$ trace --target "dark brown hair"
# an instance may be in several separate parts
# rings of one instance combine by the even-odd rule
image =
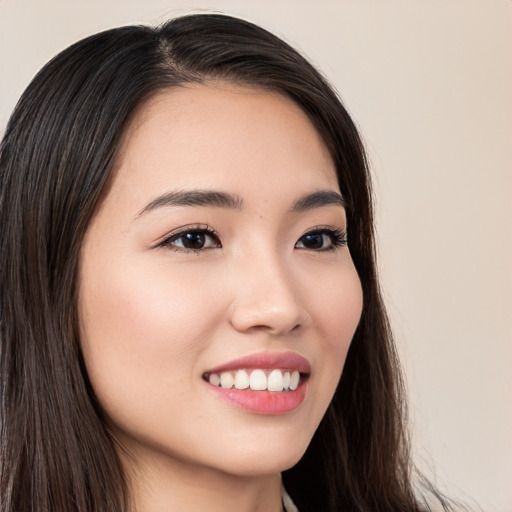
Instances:
[[[69,47],[47,64],[27,88],[10,119],[0,150],[0,270],[1,402],[0,509],[5,512],[119,512],[127,510],[127,488],[112,439],[85,371],[78,338],[77,297],[77,264],[85,231],[111,174],[122,135],[137,108],[160,90],[192,82],[203,83],[216,79],[276,91],[292,99],[307,114],[323,138],[335,164],[342,193],[348,204],[349,247],[363,287],[364,307],[335,396],[302,461],[283,474],[286,486],[301,511],[423,511],[414,495],[404,416],[406,409],[400,370],[378,286],[376,271],[370,182],[364,149],[353,122],[330,85],[297,51],[275,36],[251,23],[223,15],[193,15],[175,19],[156,29],[141,26],[123,27],[94,35]]]

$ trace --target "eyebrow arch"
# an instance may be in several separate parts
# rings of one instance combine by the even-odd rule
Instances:
[[[347,201],[337,192],[329,190],[320,190],[306,195],[296,200],[289,211],[294,212],[301,212],[326,206],[337,205],[346,208],[347,206]]]
[[[156,209],[160,207],[187,206],[204,206],[231,209],[241,209],[243,201],[239,196],[223,192],[204,190],[183,191],[177,190],[165,193],[150,202],[138,213],[137,218],[145,213]]]

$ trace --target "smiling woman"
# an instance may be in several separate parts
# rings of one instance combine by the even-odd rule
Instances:
[[[238,475],[278,475],[282,469],[294,465],[306,449],[334,393],[361,310],[361,285],[343,237],[346,221],[332,162],[309,119],[294,103],[275,93],[215,83],[162,92],[145,105],[126,134],[119,165],[109,189],[88,229],[81,254],[79,312],[82,323],[82,349],[92,387],[112,421],[117,437],[150,477],[148,458],[169,455],[169,481],[177,461],[194,464],[196,481],[201,467]],[[166,194],[165,201],[152,199],[174,187],[182,192]],[[209,186],[210,192],[191,192],[200,184]],[[330,201],[310,201],[326,196]]]
[[[414,494],[407,445],[400,373],[380,296],[375,270],[370,187],[363,148],[353,123],[329,85],[308,62],[281,40],[248,22],[220,15],[197,15],[176,19],[159,28],[125,27],[98,34],[73,45],[44,67],[22,97],[10,121],[1,147],[0,252],[2,410],[1,509],[7,511],[59,512],[195,510],[280,511],[426,511]]]

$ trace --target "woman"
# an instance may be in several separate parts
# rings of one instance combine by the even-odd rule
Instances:
[[[1,301],[2,443],[1,510],[71,511],[235,510],[295,510],[280,480],[300,511],[416,511],[425,509],[414,495],[404,420],[405,405],[400,372],[376,278],[370,186],[364,151],[356,128],[332,89],[314,68],[282,40],[247,22],[221,15],[195,15],[176,19],[159,28],[125,27],[98,34],[73,45],[47,64],[27,89],[10,120],[1,148]]]

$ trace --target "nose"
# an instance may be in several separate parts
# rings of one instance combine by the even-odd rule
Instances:
[[[298,329],[305,326],[310,319],[300,293],[300,282],[289,267],[276,256],[267,254],[260,257],[246,257],[238,264],[239,269],[234,280],[234,297],[231,307],[231,324],[239,332],[265,331],[272,335],[282,335]]]

